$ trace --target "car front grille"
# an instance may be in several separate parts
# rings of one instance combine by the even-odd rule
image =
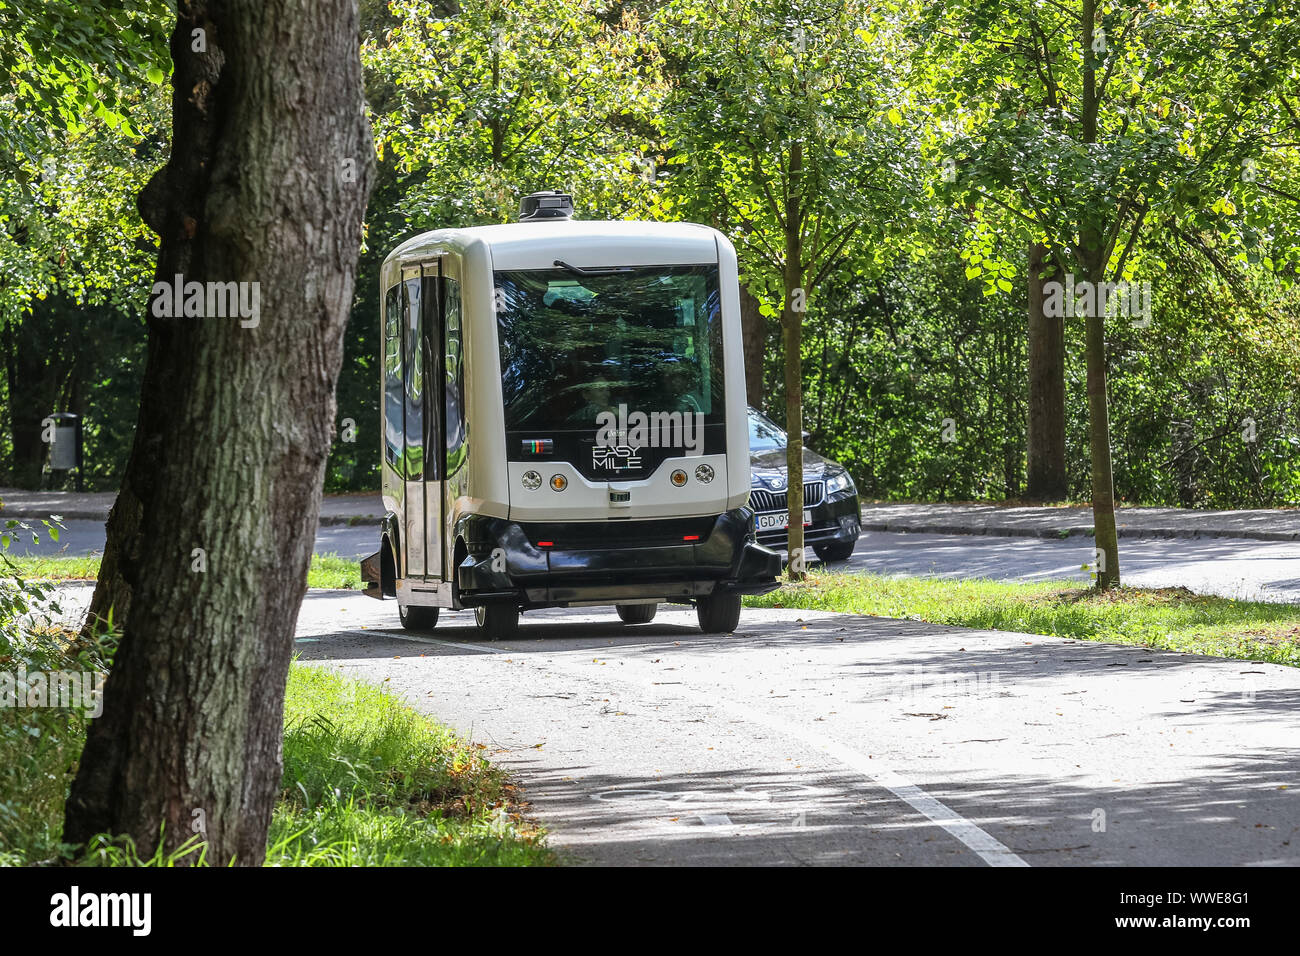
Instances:
[[[784,511],[788,510],[788,497],[786,492],[775,493],[765,489],[752,488],[750,494],[751,507],[757,512]],[[817,505],[824,499],[824,481],[804,483],[804,507],[808,508]]]

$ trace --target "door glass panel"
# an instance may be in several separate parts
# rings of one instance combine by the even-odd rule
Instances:
[[[445,361],[444,384],[446,476],[455,475],[466,455],[466,425],[464,411],[464,372],[460,283],[454,278],[444,278]]]
[[[387,462],[397,470],[400,475],[404,473],[403,460],[404,445],[403,430],[403,383],[401,330],[402,326],[402,286],[396,283],[387,292],[385,305],[384,346],[385,457]]]
[[[421,283],[418,277],[404,281],[407,300],[404,327],[404,335],[406,340],[405,357],[405,408],[406,462],[405,477],[409,480],[422,480],[424,469],[423,427],[424,411],[424,376],[423,345],[420,325],[421,309]]]

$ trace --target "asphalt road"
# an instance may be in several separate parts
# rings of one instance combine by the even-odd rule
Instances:
[[[906,621],[783,610],[746,610],[736,636],[702,636],[689,609],[664,607],[653,624],[625,627],[605,608],[530,612],[514,642],[483,643],[468,612],[445,614],[437,631],[419,636],[399,629],[395,604],[345,592],[312,591],[304,599],[296,640],[301,661],[384,686],[478,742],[518,776],[555,846],[575,862],[604,864],[1141,865],[1298,865],[1300,854],[1300,669],[1002,632],[977,632]],[[1082,576],[1078,541],[871,533],[848,567],[903,573],[981,574],[994,577]],[[1123,542],[1128,580],[1223,589],[1269,587],[1272,597],[1296,595],[1293,546],[1249,541],[1147,539]],[[332,528],[330,551],[365,553],[368,529]],[[90,587],[61,588],[69,613],[86,602]]]
[[[529,613],[517,641],[484,643],[467,612],[446,615],[438,630],[422,637],[399,630],[395,604],[338,592],[311,592],[304,601],[297,636],[300,660],[383,685],[487,747],[496,761],[516,772],[555,846],[576,862],[605,864],[1140,865],[1296,865],[1300,858],[1300,670],[1003,632],[978,632],[893,620],[803,612],[746,610],[736,636],[703,636],[688,609],[663,610],[652,625],[622,626],[606,608]]]
[[[995,536],[868,532],[860,539],[854,556],[840,567],[894,574],[926,574],[1018,580],[1060,579],[1089,580],[1083,566],[1094,561],[1092,538],[1053,539]],[[1277,542],[1224,538],[1143,538],[1120,540],[1121,571],[1125,583],[1146,586],[1184,586],[1198,592],[1231,597],[1300,602],[1300,542]],[[91,521],[68,521],[58,543],[44,542],[33,548],[29,540],[15,543],[15,553],[51,553],[86,554],[101,550],[105,541],[102,523]],[[315,551],[359,559],[377,550],[377,533],[372,526],[329,525],[319,528]]]
[[[15,539],[10,552],[21,555],[50,555],[54,554],[85,555],[102,553],[105,541],[105,530],[103,521],[77,519],[64,521],[57,543],[45,537],[33,545],[30,535]],[[323,525],[318,528],[314,550],[319,554],[337,554],[343,557],[359,559],[367,556],[378,549],[378,523],[359,525]],[[30,519],[24,519],[29,524],[40,525]]]

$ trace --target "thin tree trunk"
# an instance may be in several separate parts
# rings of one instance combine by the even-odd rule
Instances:
[[[66,809],[65,840],[77,844],[100,832],[130,836],[146,855],[160,845],[169,852],[197,832],[208,844],[210,862],[255,865],[263,861],[272,809],[280,786],[283,696],[293,634],[316,529],[324,465],[333,430],[334,394],[373,164],[373,149],[362,109],[356,0],[194,0],[182,5],[171,43],[174,71],[172,157],[140,195],[141,214],[161,238],[156,279],[248,283],[258,290],[260,309],[255,317],[158,317],[151,296],[148,354],[134,444],[109,524],[105,556],[87,627],[111,618],[123,635],[106,689],[103,716],[93,722]]]
[[[1027,498],[1052,501],[1065,499],[1068,494],[1065,431],[1064,319],[1044,315],[1043,275],[1048,250],[1041,244],[1030,244],[1028,259],[1028,349]]]
[[[1094,284],[1093,308],[1086,319],[1086,352],[1092,497],[1097,568],[1096,585],[1100,591],[1119,586],[1120,577],[1113,489],[1113,474],[1109,431],[1104,323],[1106,308],[1097,293],[1106,266],[1106,251],[1103,247],[1103,231],[1096,221],[1085,221],[1079,233],[1087,280]],[[1082,105],[1084,142],[1091,144],[1097,141],[1098,109],[1095,56],[1092,52],[1097,0],[1083,0],[1082,9],[1084,64]]]
[[[1096,586],[1102,590],[1118,586],[1120,581],[1113,485],[1113,476],[1108,417],[1106,357],[1105,353],[1104,310],[1093,310],[1100,313],[1086,317],[1087,390],[1089,411],[1092,500],[1097,558]]]
[[[786,426],[787,436],[787,472],[789,577],[793,580],[801,579],[805,568],[803,522],[803,467],[801,364],[801,349],[803,310],[806,305],[806,292],[803,288],[802,249],[802,144],[798,140],[792,144],[789,160],[789,191],[785,206],[785,260],[783,274],[784,298],[782,317],[785,372],[784,379],[787,404]]]

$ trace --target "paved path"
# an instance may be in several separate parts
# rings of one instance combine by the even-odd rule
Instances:
[[[1093,515],[1090,507],[1008,507],[1000,505],[898,504],[867,504],[862,507],[863,526],[866,530],[928,533],[1042,537],[1051,538],[1093,534]],[[1119,537],[1229,537],[1261,540],[1300,541],[1300,509],[1215,511],[1166,508],[1120,508],[1116,514]]]
[[[438,631],[420,637],[398,629],[394,604],[335,592],[311,592],[304,603],[297,634],[301,660],[383,685],[488,747],[495,760],[518,774],[556,846],[578,862],[605,864],[1119,865],[1296,865],[1300,859],[1300,670],[1001,632],[980,632],[883,619],[789,611],[746,611],[736,636],[703,636],[689,610],[663,611],[652,625],[622,627],[607,608],[529,613],[518,641],[482,643],[468,613],[447,615]]]
[[[20,555],[81,555],[102,554],[105,542],[104,520],[65,520],[57,542],[43,536],[34,546],[29,536],[15,538],[9,553]],[[317,554],[336,554],[342,557],[360,560],[378,550],[378,520],[358,524],[335,523],[329,524],[323,523],[318,527],[314,549]]]
[[[1094,540],[1075,536],[1063,539],[932,534],[865,532],[852,557],[837,568],[900,575],[930,575],[1028,581],[1062,579],[1088,582],[1091,574],[1083,566],[1094,561]],[[1300,543],[1221,538],[1126,538],[1119,543],[1121,578],[1124,584],[1147,587],[1186,587],[1196,592],[1240,599],[1300,602]]]
[[[9,518],[40,519],[57,513],[67,520],[106,521],[116,497],[116,492],[81,493],[48,491],[27,491],[0,487],[0,519]],[[325,525],[378,522],[383,514],[382,501],[377,493],[356,493],[351,494],[325,495],[322,500],[320,523]]]
[[[957,505],[943,504],[865,504],[862,509],[864,530],[1057,538],[1075,535],[1092,535],[1093,524],[1090,507],[1012,507],[990,504]],[[1215,511],[1162,508],[1121,508],[1116,520],[1121,537],[1231,537],[1260,540],[1300,541],[1300,509]],[[115,496],[111,493],[34,492],[0,488],[0,517],[38,518],[60,513],[65,519],[106,520]],[[381,500],[375,492],[324,496],[322,503],[321,524],[332,524],[377,521],[383,512]]]
[[[955,577],[985,577],[1003,580],[1036,580],[1053,579],[1090,580],[1083,566],[1093,560],[1093,539],[1074,536],[1065,539],[865,532],[850,560],[838,568],[893,574],[922,574]],[[1300,543],[1219,538],[1181,539],[1125,539],[1121,544],[1121,571],[1126,583],[1151,587],[1179,586],[1228,597],[1278,601],[1300,601]],[[104,542],[103,523],[92,521],[67,521],[58,543],[45,541],[33,547],[28,539],[14,542],[14,554],[87,554],[101,552]],[[315,552],[360,560],[378,548],[376,528],[369,522],[358,525],[321,525],[315,541]]]

